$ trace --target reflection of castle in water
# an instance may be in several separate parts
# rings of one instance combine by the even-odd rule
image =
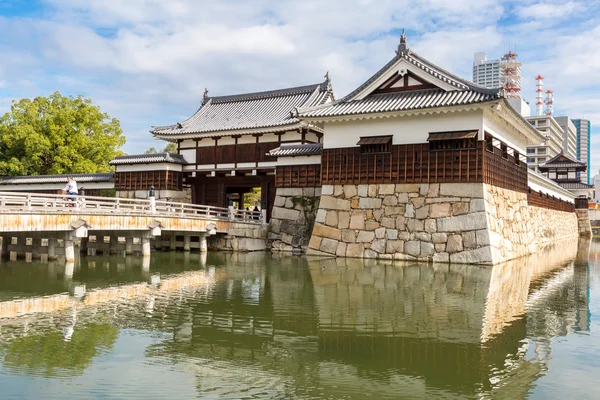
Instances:
[[[559,249],[549,249],[544,254],[493,267],[400,265],[353,260],[318,260],[295,257],[272,258],[257,254],[216,255],[207,263],[216,266],[210,279],[206,261],[198,260],[199,270],[192,273],[197,281],[190,280],[190,274],[180,273],[154,283],[133,283],[110,289],[96,289],[79,301],[91,303],[79,308],[72,338],[76,338],[78,328],[102,315],[115,326],[164,332],[170,338],[148,348],[146,357],[166,357],[196,373],[199,391],[252,394],[289,392],[304,395],[324,393],[332,397],[362,398],[369,394],[376,397],[415,396],[498,394],[510,389],[511,397],[526,393],[545,368],[551,349],[551,338],[589,329],[587,248],[576,243],[562,243]],[[0,319],[4,333],[8,325],[24,318]],[[154,272],[151,267],[146,273],[150,282]]]

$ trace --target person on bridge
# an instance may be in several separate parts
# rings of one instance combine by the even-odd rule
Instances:
[[[75,180],[73,180],[71,176],[67,176],[67,183],[64,189],[64,190],[68,196],[74,196],[78,195],[78,191],[77,184]],[[69,200],[74,201],[75,201],[75,197],[68,197]]]

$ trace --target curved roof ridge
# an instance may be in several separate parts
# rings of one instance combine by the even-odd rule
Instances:
[[[208,97],[214,104],[218,104],[226,102],[243,101],[257,99],[261,99],[271,97],[284,96],[303,93],[311,93],[318,89],[322,90],[323,83],[318,83],[316,84],[306,85],[288,88],[256,92],[220,96]]]

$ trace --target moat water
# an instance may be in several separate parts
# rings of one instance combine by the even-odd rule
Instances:
[[[71,399],[94,398],[117,399],[416,399],[420,398],[497,399],[600,398],[600,269],[600,242],[583,243],[562,243],[532,257],[494,267],[400,264],[353,260],[325,260],[264,254],[212,254],[155,253],[149,261],[139,257],[82,257],[75,265],[10,262],[0,262],[0,399]]]

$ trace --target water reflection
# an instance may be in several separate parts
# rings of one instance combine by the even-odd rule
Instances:
[[[82,374],[92,382],[98,370],[89,366],[116,363],[116,343],[132,335],[142,342],[149,332],[153,336],[136,363],[157,386],[140,386],[135,393],[159,397],[179,397],[187,387],[158,387],[162,374],[151,373],[151,368],[178,368],[193,377],[195,392],[217,398],[356,398],[499,397],[518,398],[528,394],[547,369],[552,352],[552,338],[590,329],[588,252],[590,243],[565,242],[536,256],[493,267],[399,264],[380,262],[267,256],[261,253],[208,255],[169,253],[146,258],[84,258],[65,271],[44,272],[41,266],[0,267],[0,277],[23,274],[22,279],[0,280],[0,376],[8,374],[51,377]],[[75,382],[68,391],[74,398],[81,394]],[[18,284],[39,273],[39,283]],[[113,387],[115,397],[130,397]]]

